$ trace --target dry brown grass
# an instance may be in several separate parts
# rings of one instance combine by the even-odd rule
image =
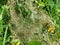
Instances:
[[[33,40],[35,39],[34,35],[36,34],[34,33],[38,33],[38,38],[41,42],[42,41],[44,40],[43,35],[42,33],[41,35],[40,28],[40,24],[44,25],[43,26],[47,23],[51,23],[52,24],[53,23],[49,16],[44,13],[44,12],[40,10],[38,11],[39,10],[34,7],[33,6],[32,1],[35,1],[33,0],[29,0],[29,2],[25,2],[29,8],[33,13],[31,15],[33,14],[32,18],[31,21],[32,19],[32,24],[31,24],[27,22],[27,25],[25,21],[24,23],[23,17],[22,19],[21,16],[18,17],[16,11],[14,7],[15,7],[16,3],[14,0],[8,0],[7,6],[8,5],[10,8],[10,13],[11,17],[10,24],[10,29],[12,33],[12,36],[13,34],[15,38],[20,38],[18,39],[22,40],[27,37],[30,41],[30,39]],[[39,14],[36,14],[40,16],[40,19],[38,21],[40,22],[36,22],[36,20],[34,18],[34,12],[37,12]],[[48,41],[49,45],[51,45],[50,40],[49,42],[49,38],[47,38],[46,42],[47,40],[46,44]],[[46,35],[47,37],[49,36],[47,35]],[[42,12],[42,16],[41,14]],[[22,14],[18,14],[20,15]],[[18,3],[18,0],[17,1]],[[37,8],[38,8],[38,7],[37,6]],[[47,20],[47,18],[48,18],[48,19]],[[21,22],[22,22],[22,23],[21,24]]]

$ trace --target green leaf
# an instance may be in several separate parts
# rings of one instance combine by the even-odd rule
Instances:
[[[38,6],[40,6],[44,7],[45,5],[45,3],[41,1],[36,1],[35,1],[37,5],[38,3]]]
[[[31,41],[27,44],[30,45],[42,45],[42,43],[36,40],[32,40],[34,41]]]
[[[3,30],[2,23],[2,20],[0,20],[0,34]]]
[[[0,15],[0,20],[2,20],[2,15]]]
[[[39,2],[38,4],[39,6],[43,6],[44,8],[45,4],[44,2]]]
[[[54,3],[53,0],[49,0],[48,3],[51,7],[52,9],[54,7]]]

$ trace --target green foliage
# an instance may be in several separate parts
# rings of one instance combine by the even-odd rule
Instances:
[[[3,24],[6,25],[4,24],[8,24],[8,23],[11,18],[10,14],[9,9],[5,9],[3,15],[2,14],[3,18],[2,21],[3,19]]]
[[[7,2],[7,0],[0,0],[0,6],[6,4]]]
[[[46,4],[42,1],[36,1],[36,3],[40,6],[44,7],[45,5]]]
[[[48,13],[48,17],[49,15],[53,21],[55,25],[55,29],[56,28],[54,32],[47,35],[49,35],[49,37],[48,37],[51,42],[58,41],[60,38],[60,27],[59,29],[60,25],[60,0],[34,0],[35,3],[33,3],[37,5],[37,8],[41,9],[40,8],[44,10]],[[9,38],[10,34],[10,32],[9,29],[10,31],[9,26],[9,22],[10,24],[9,20],[11,19],[10,12],[10,10],[8,6],[6,6],[8,0],[0,0],[0,45],[6,45],[4,44],[9,45],[8,42],[10,43],[10,36]],[[25,26],[24,29],[25,27],[30,28],[30,26],[34,23],[30,23],[32,22],[30,19],[31,14],[33,13],[29,8],[26,3],[26,1],[29,1],[27,0],[18,0],[14,8],[15,8],[15,10],[18,15],[22,15],[22,16],[24,20],[23,19],[22,24]],[[42,42],[40,42],[36,40],[30,41],[29,44],[27,39],[23,39],[25,40],[23,41],[25,44],[28,43],[28,45],[42,45]],[[41,25],[39,28],[40,28],[40,34],[41,32],[43,37],[43,34],[48,33],[44,31],[47,29],[43,29],[45,28]],[[34,19],[35,17],[37,24],[40,18],[40,15],[39,17],[40,13],[39,15],[34,15]],[[17,43],[15,44],[18,45],[21,43],[19,41],[17,41],[13,43]],[[36,32],[35,35],[38,35]],[[17,0],[13,0],[15,1]],[[47,38],[46,40],[48,40]],[[42,17],[42,19],[43,19],[43,18]],[[39,25],[39,24],[38,23],[38,25]]]
[[[60,27],[59,29],[60,25],[60,5],[59,7],[60,3],[60,0],[36,0],[39,7],[42,7],[38,4],[40,4],[43,2],[44,3],[44,7],[42,4],[44,10],[46,10],[48,14],[52,19],[56,27],[54,28],[56,28],[54,33],[50,34],[48,35],[50,35],[50,39],[54,39],[51,41],[55,40],[53,41],[59,40],[60,36],[59,37],[60,33],[59,35],[60,31]],[[41,3],[39,3],[39,2],[40,2]]]
[[[0,8],[0,41],[1,42],[0,45],[5,45],[7,40],[6,40],[6,38],[8,35],[7,35],[7,30],[9,29],[7,27],[9,26],[5,26],[8,25],[8,23],[10,18],[7,13],[8,13],[8,11],[6,12],[7,9],[5,5],[4,6],[1,6],[1,8]],[[5,12],[6,12],[6,13]],[[6,28],[7,28],[7,29]]]
[[[32,41],[31,41],[27,44],[30,45],[42,45],[42,43],[36,40]]]
[[[22,14],[23,18],[29,18],[32,12],[27,6],[26,4],[22,2],[23,3],[19,3],[17,4],[15,10],[16,8],[17,14],[20,13]]]
[[[7,34],[8,27],[7,25],[5,32],[3,41],[3,45],[5,45]]]
[[[0,11],[1,9],[0,14],[0,35],[2,33],[3,29],[3,22],[2,17],[4,10],[1,6]],[[0,45],[2,45],[2,39],[4,38],[0,37],[1,44]]]
[[[0,15],[0,33],[1,33],[3,29],[2,24],[3,24],[2,19],[2,17],[4,10],[2,7],[0,9],[2,9]]]
[[[3,43],[3,39],[4,38],[0,37],[0,45],[4,44]]]

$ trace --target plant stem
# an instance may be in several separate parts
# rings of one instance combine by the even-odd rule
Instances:
[[[5,45],[6,36],[7,34],[8,27],[7,25],[5,32],[3,43],[3,45]]]

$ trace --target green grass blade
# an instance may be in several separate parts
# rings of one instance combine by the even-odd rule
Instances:
[[[7,25],[5,32],[3,43],[3,45],[5,45],[6,38],[7,34],[8,27]]]

